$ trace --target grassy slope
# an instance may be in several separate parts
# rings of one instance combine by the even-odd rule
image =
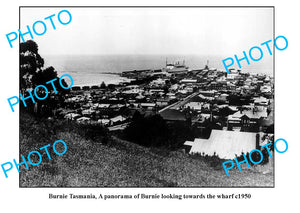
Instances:
[[[207,163],[179,152],[168,152],[156,149],[147,148],[114,138],[111,139],[109,145],[100,144],[100,141],[90,141],[75,132],[71,132],[50,121],[39,121],[26,114],[22,115],[20,126],[20,153],[26,156],[31,150],[37,150],[41,147],[47,144],[53,144],[54,141],[60,139],[66,142],[68,146],[67,152],[61,156],[56,155],[51,151],[52,160],[48,160],[44,153],[43,160],[41,164],[35,167],[31,166],[29,170],[22,166],[20,177],[20,187],[40,187],[44,186],[57,187],[113,187],[117,186],[130,187],[168,187],[177,186],[181,187],[192,186],[204,187],[215,186],[273,186],[273,173],[264,174],[253,168],[240,171],[236,170],[230,170],[230,177],[227,177],[221,165],[217,168],[210,167]]]

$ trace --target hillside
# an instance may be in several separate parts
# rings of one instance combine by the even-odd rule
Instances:
[[[125,141],[112,137],[105,141],[100,137],[96,137],[92,139],[83,134],[82,127],[62,121],[44,120],[37,119],[25,113],[21,113],[20,124],[20,154],[26,156],[31,150],[36,150],[45,145],[60,139],[66,142],[68,146],[67,152],[62,157],[51,153],[52,159],[49,161],[44,153],[42,163],[36,167],[30,166],[29,170],[22,167],[20,175],[20,187],[128,187],[215,187],[219,186],[223,187],[238,186],[273,186],[273,173],[271,172],[264,174],[260,172],[261,168],[255,168],[247,169],[240,171],[236,170],[230,170],[230,177],[227,177],[221,165],[212,168],[209,163],[199,159],[187,155],[178,151],[173,152],[151,148],[147,148]]]

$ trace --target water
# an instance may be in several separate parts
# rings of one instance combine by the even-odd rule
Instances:
[[[187,56],[175,55],[162,56],[158,55],[96,55],[56,56],[43,56],[45,62],[45,66],[53,66],[59,75],[66,74],[66,73],[71,75],[74,81],[74,86],[93,85],[100,85],[103,80],[106,84],[115,83],[126,81],[126,79],[116,75],[110,74],[106,74],[110,72],[115,73],[120,73],[124,71],[144,69],[159,69],[165,66],[167,56],[168,59],[168,63],[185,60],[185,64],[191,69],[197,69],[202,68],[207,64],[207,60],[209,60],[209,67],[217,68],[221,70],[225,69],[222,63],[222,60],[228,57],[214,56],[201,56],[191,55]],[[244,72],[263,73],[273,75],[273,68],[272,57],[264,57],[261,61],[257,62],[250,61],[251,65],[247,65],[246,61],[241,61],[243,73]],[[239,68],[236,65],[235,68]]]

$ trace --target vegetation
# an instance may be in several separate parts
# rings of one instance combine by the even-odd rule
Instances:
[[[53,67],[44,67],[44,59],[39,55],[38,50],[38,46],[33,40],[29,40],[23,43],[20,43],[20,91],[25,97],[28,96],[27,90],[34,88],[39,85],[43,85],[47,87],[48,91],[54,91],[53,86],[45,83],[51,80],[56,79],[53,83],[58,93],[55,98],[47,97],[47,99],[39,101],[38,99],[35,99],[37,106],[34,111],[34,105],[31,101],[27,101],[27,107],[23,107],[20,103],[20,107],[27,110],[31,112],[36,111],[34,112],[42,116],[49,116],[52,110],[59,106],[62,101],[64,95],[70,91],[62,88],[59,84],[59,77],[57,73]],[[60,82],[66,87],[68,86],[64,79]],[[38,94],[44,92],[43,90],[41,91],[37,91]],[[41,95],[42,98],[46,95]]]
[[[112,186],[157,186],[272,186],[273,182],[272,174],[265,175],[255,174],[255,170],[246,170],[242,172],[231,170],[231,179],[226,178],[221,166],[222,161],[216,156],[196,156],[190,157],[179,150],[185,140],[192,140],[196,137],[208,138],[212,129],[222,128],[215,119],[205,120],[202,124],[191,126],[191,116],[184,122],[166,123],[160,115],[145,116],[136,111],[133,120],[125,130],[123,137],[133,143],[111,136],[107,129],[98,124],[79,124],[73,121],[47,119],[55,108],[62,107],[64,96],[67,91],[60,87],[57,73],[53,67],[44,68],[44,59],[38,54],[38,45],[31,40],[20,44],[20,84],[21,92],[26,94],[26,90],[41,84],[46,85],[49,91],[53,91],[52,84],[44,84],[51,80],[55,79],[54,84],[59,93],[49,97],[45,100],[39,101],[34,105],[29,103],[27,108],[21,108],[20,125],[20,153],[25,156],[31,151],[36,150],[59,139],[65,141],[69,147],[65,155],[59,156],[50,151],[52,159],[48,160],[46,152],[41,152],[43,160],[39,166],[32,166],[27,170],[21,166],[20,181],[20,187],[38,187],[47,186],[66,187],[79,186],[83,187]],[[241,105],[248,102],[248,99],[243,100],[238,97],[231,96],[230,102],[236,105]],[[225,116],[231,113],[230,109],[219,110],[219,116]],[[114,90],[116,85],[111,84],[107,85],[103,82],[100,87]],[[148,83],[153,79],[149,78],[142,80],[138,80],[132,83]],[[66,81],[61,82],[67,87]],[[122,109],[124,114],[129,113]],[[89,86],[82,88],[88,90]],[[169,89],[165,87],[165,92]]]
[[[242,95],[229,95],[228,97],[229,105],[236,106],[249,105],[251,101],[250,101],[252,97],[249,94],[248,96]]]
[[[106,87],[106,85],[104,81],[103,81],[100,86],[101,89],[105,89]]]
[[[142,116],[138,111],[134,114],[132,122],[129,125],[124,131],[124,138],[135,143],[148,147],[163,147],[168,148],[173,150],[182,147],[183,143],[187,140],[194,139],[194,135],[192,130],[190,126],[186,123],[178,122],[171,124],[167,124],[165,120],[158,114],[149,116]]]
[[[24,165],[20,166],[20,187],[114,187],[118,186],[129,187],[175,187],[196,186],[200,187],[221,186],[273,186],[273,173],[264,174],[257,171],[257,167],[246,168],[240,171],[237,168],[230,170],[230,178],[227,178],[225,173],[218,162],[216,166],[211,162],[196,157],[191,157],[177,151],[167,151],[163,149],[147,148],[112,137],[106,137],[106,130],[102,128],[99,132],[94,132],[97,127],[82,126],[71,122],[34,118],[31,114],[25,113],[20,117],[20,153],[26,156],[30,151],[37,150],[41,147],[50,144],[59,139],[65,141],[68,146],[68,150],[64,155],[60,156],[50,153],[53,159],[49,160],[43,151],[43,160],[41,164],[37,166],[30,166],[28,171]],[[95,133],[95,135],[87,134],[80,129],[86,129]]]

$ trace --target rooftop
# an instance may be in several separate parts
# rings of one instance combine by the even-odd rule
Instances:
[[[202,139],[196,138],[192,145],[190,141],[185,142],[185,145],[192,146],[191,151],[190,149],[190,154],[201,153],[207,154],[209,156],[213,156],[214,153],[223,159],[233,159],[237,156],[239,156],[243,153],[247,153],[256,148],[256,133],[244,132],[231,131],[215,130],[213,128],[209,139]]]

